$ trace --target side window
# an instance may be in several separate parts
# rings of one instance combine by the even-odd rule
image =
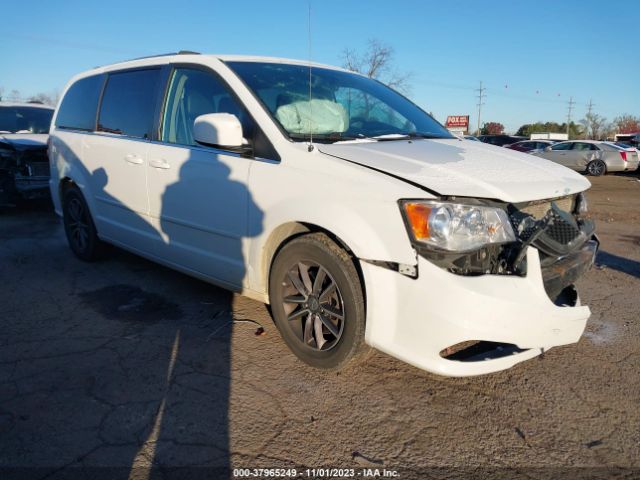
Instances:
[[[575,142],[573,145],[573,150],[582,151],[598,150],[597,149],[597,147],[593,144],[582,142]]]
[[[150,138],[155,110],[155,105],[160,69],[146,69],[110,74],[109,76],[102,101],[97,130],[106,132],[141,138]]]
[[[255,127],[254,122],[241,104],[230,93],[222,81],[212,74],[201,70],[186,68],[176,68],[171,79],[163,116],[161,140],[168,143],[194,146],[199,145],[194,140],[192,131],[194,122],[198,116],[209,113],[230,113],[236,115],[242,124],[244,137],[249,139],[253,138]]]
[[[65,128],[89,131],[93,131],[95,127],[96,113],[98,103],[101,92],[104,78],[101,74],[83,78],[74,83],[67,91],[61,103],[55,122],[55,126],[59,128]]]
[[[564,143],[559,143],[555,144],[552,148],[553,151],[563,151],[570,150],[572,145],[572,143],[566,142],[562,142]]]

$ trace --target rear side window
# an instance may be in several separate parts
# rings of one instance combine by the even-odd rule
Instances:
[[[598,148],[594,145],[589,143],[577,142],[575,144],[574,142],[572,149],[574,150],[581,151],[598,150]]]
[[[552,148],[553,151],[559,151],[570,150],[572,145],[572,143],[567,143],[561,143],[555,144]]]
[[[160,75],[160,69],[148,69],[115,73],[109,75],[102,100],[97,130],[112,133],[141,138],[149,138],[152,131],[157,91]]]
[[[89,131],[93,131],[95,127],[96,112],[104,78],[101,74],[83,78],[74,83],[68,90],[63,99],[56,117],[55,126],[61,128],[65,128]]]

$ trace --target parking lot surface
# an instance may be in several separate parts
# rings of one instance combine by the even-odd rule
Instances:
[[[90,265],[77,260],[68,249],[61,224],[48,205],[31,205],[0,212],[0,468],[5,478],[61,478],[110,472],[108,478],[160,478],[180,471],[209,478],[227,478],[232,468],[296,468],[299,474],[315,468],[367,469],[386,469],[397,472],[398,478],[466,478],[492,467],[496,478],[564,476],[602,478],[640,476],[640,182],[634,174],[594,178],[589,200],[602,245],[597,265],[579,283],[582,299],[593,311],[586,332],[578,344],[555,349],[502,373],[460,380],[433,376],[375,351],[365,364],[331,373],[314,370],[297,361],[282,342],[265,306],[167,269],[115,248],[105,260]]]

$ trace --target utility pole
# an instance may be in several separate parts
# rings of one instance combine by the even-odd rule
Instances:
[[[594,104],[592,103],[592,99],[590,99],[588,104],[587,105],[587,109],[588,107],[586,118],[587,122],[586,129],[586,138],[590,138],[589,131],[589,126],[591,123],[592,117],[591,117]]]
[[[575,104],[571,95],[568,105],[567,124],[567,128],[566,132],[568,136],[570,135],[570,131],[571,115],[573,109],[573,105]]]
[[[485,92],[486,88],[483,88],[482,80],[480,83],[479,89],[475,89],[478,93],[477,97],[478,99],[478,117],[477,124],[478,122],[477,131],[478,136],[480,134],[481,122],[481,111],[483,104],[484,106],[483,100],[485,96],[486,96],[484,92]]]

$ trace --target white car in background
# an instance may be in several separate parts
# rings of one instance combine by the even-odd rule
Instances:
[[[97,68],[74,77],[67,86],[50,132],[51,191],[57,214],[62,216],[70,247],[80,259],[91,260],[100,254],[102,242],[109,242],[173,268],[269,304],[275,322],[285,342],[300,359],[317,368],[339,368],[360,357],[368,344],[427,371],[450,376],[478,375],[505,369],[555,346],[578,342],[591,311],[581,304],[572,283],[592,264],[597,247],[593,223],[585,217],[587,179],[565,167],[503,148],[458,139],[415,104],[375,80],[334,67],[274,58],[186,54],[153,57]]]
[[[635,149],[626,149],[610,142],[587,140],[572,140],[557,143],[544,149],[531,152],[531,154],[547,159],[577,171],[586,173],[592,176],[600,176],[607,173],[629,171],[638,169],[638,155]]]

